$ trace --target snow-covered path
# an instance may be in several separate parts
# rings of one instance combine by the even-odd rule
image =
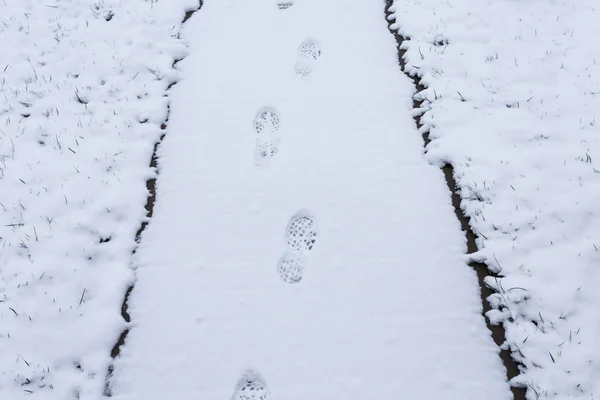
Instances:
[[[413,86],[399,70],[394,39],[387,29],[381,1],[354,0],[351,6],[340,0],[298,1],[287,9],[278,9],[276,0],[211,0],[187,22],[183,36],[190,44],[190,56],[178,64],[184,80],[173,88],[168,134],[161,147],[155,212],[135,256],[137,282],[128,304],[133,324],[110,381],[114,399],[228,399],[239,389],[236,383],[248,367],[261,374],[274,399],[506,399],[511,397],[503,366],[484,322],[475,274],[466,264],[464,235],[455,216],[441,171],[423,159],[423,143],[411,116]],[[297,284],[281,280],[282,259],[288,266],[303,265],[302,278]],[[309,240],[298,239],[293,228],[300,224],[316,236]]]

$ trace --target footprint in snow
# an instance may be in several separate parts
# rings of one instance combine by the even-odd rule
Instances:
[[[295,213],[290,220],[286,229],[285,236],[289,251],[302,254],[312,250],[318,236],[318,232],[315,218],[308,210],[302,209]]]
[[[257,113],[254,122],[254,128],[257,135],[261,136],[272,135],[276,133],[279,129],[280,125],[280,118],[278,112],[274,108],[270,107],[262,107]]]
[[[260,374],[252,370],[247,370],[242,376],[238,382],[235,389],[234,395],[232,396],[232,400],[270,400],[270,392],[264,380]]]
[[[277,272],[280,279],[285,282],[291,284],[295,284],[301,281],[303,272],[305,267],[305,262],[304,258],[300,255],[289,252],[286,252],[279,262],[277,266]]]
[[[293,6],[294,4],[294,0],[278,0],[277,3],[278,8],[281,10],[287,9]]]
[[[300,46],[298,50],[298,60],[295,65],[294,72],[299,76],[304,78],[309,76],[312,72],[314,63],[320,58],[321,54],[321,46],[316,40],[312,39],[306,39]]]
[[[257,135],[255,153],[255,165],[259,166],[268,165],[271,159],[279,150],[280,140],[278,134],[280,126],[280,117],[277,111],[273,108],[269,107],[265,107],[258,111],[254,120],[254,129]]]
[[[303,272],[307,263],[306,256],[313,248],[318,235],[318,231],[315,217],[307,210],[302,209],[295,213],[291,218],[286,228],[284,237],[288,249],[279,261],[277,267],[277,273],[280,279],[285,282],[291,284],[299,283],[302,279]]]

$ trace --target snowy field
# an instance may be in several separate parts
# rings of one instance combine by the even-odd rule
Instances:
[[[184,47],[177,37],[186,4],[166,12],[145,1],[92,1],[0,0],[0,399],[15,400],[23,398],[48,399],[92,399],[102,394],[111,351],[122,330],[121,304],[126,288],[135,280],[130,265],[137,232],[146,214],[146,179],[154,174],[149,165],[154,143],[160,138],[167,111],[165,90],[177,78],[172,68],[173,60],[184,56]]]
[[[487,282],[498,292],[489,299],[497,309],[486,316],[506,329],[509,348],[524,370],[511,384],[528,388],[528,399],[595,399],[600,391],[600,222],[597,209],[600,198],[600,152],[597,121],[600,105],[600,16],[592,1],[396,0],[393,8],[396,27],[405,38],[407,66],[425,83],[423,121],[432,141],[424,152],[411,113],[413,86],[398,68],[394,39],[386,29],[383,0],[210,0],[181,28],[186,11],[198,8],[198,0],[0,0],[0,399],[95,400],[110,395],[120,400],[181,399],[185,398],[250,400],[247,390],[274,399],[386,398],[511,399],[505,372],[483,320],[475,275],[466,264],[464,240],[439,167],[451,162],[480,250],[474,257],[502,277]],[[149,166],[155,146],[166,132],[159,154],[158,200],[148,229],[139,237],[147,215],[147,181],[157,175]],[[107,387],[106,378],[115,344],[125,328],[131,329]],[[132,284],[128,325],[120,315],[124,294]]]
[[[499,292],[490,299],[497,308],[489,317],[506,328],[508,345],[527,370],[513,383],[529,387],[528,398],[596,398],[600,393],[600,250],[600,136],[600,46],[596,45],[600,32],[598,5],[591,1],[484,1],[396,0],[394,8],[397,28],[404,37],[411,38],[405,44],[407,64],[428,88],[420,97],[425,99],[423,120],[433,141],[427,148],[428,160],[441,165],[449,162],[454,166],[465,210],[479,239],[479,259],[504,278],[487,282]]]

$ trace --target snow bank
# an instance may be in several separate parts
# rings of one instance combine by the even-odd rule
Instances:
[[[428,157],[436,164],[452,163],[461,192],[462,205],[479,237],[480,255],[503,279],[488,282],[498,293],[489,299],[497,309],[487,316],[494,322],[503,323],[512,355],[526,367],[512,384],[528,387],[528,398],[574,398],[591,399],[600,392],[600,315],[597,310],[600,304],[600,221],[598,207],[600,176],[597,162],[600,158],[599,128],[596,121],[600,104],[600,49],[594,45],[600,35],[599,14],[593,1],[462,1],[460,5],[438,0],[395,1],[395,27],[408,39],[405,43],[407,67],[429,88],[418,95],[425,99],[423,122],[433,141],[427,148]]]
[[[185,45],[178,40],[178,32],[185,10],[198,6],[197,1],[185,0],[170,2],[79,0],[1,0],[0,5],[0,345],[0,398],[14,400],[22,398],[57,399],[91,399],[101,396],[112,347],[124,327],[120,311],[125,290],[135,279],[129,266],[137,231],[146,215],[146,180],[155,173],[148,167],[154,145],[162,134],[161,127],[167,116],[166,90],[176,79],[172,62],[184,56]]]

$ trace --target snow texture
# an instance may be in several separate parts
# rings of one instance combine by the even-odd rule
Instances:
[[[600,99],[600,49],[596,44],[600,33],[598,3],[591,1],[484,1],[466,0],[456,3],[438,0],[398,0],[393,7],[396,28],[407,40],[404,45],[407,66],[411,73],[419,76],[428,89],[417,95],[425,100],[422,119],[432,141],[427,150],[429,160],[439,165],[450,162],[454,167],[462,199],[462,206],[479,238],[479,252],[476,256],[502,277],[486,282],[498,292],[488,299],[496,309],[488,314],[491,321],[503,324],[507,332],[507,344],[525,368],[512,384],[528,387],[528,398],[593,399],[600,395],[600,249],[600,217],[598,203],[600,188],[600,137],[597,122]]]
[[[124,293],[134,279],[130,264],[137,231],[146,214],[146,180],[154,175],[149,164],[154,145],[161,135],[161,127],[167,116],[166,89],[178,79],[172,62],[185,56],[185,48],[177,33],[186,8],[194,6],[188,1],[171,2],[169,7],[146,1],[74,0],[70,1],[2,0],[0,4],[0,393],[0,399],[97,399],[102,393],[112,348],[124,327],[120,312]]]
[[[394,37],[388,32],[382,1],[302,0],[283,11],[271,0],[211,0],[186,23],[181,35],[189,44],[189,56],[178,65],[183,80],[173,88],[168,132],[159,150],[159,173],[154,214],[134,257],[137,281],[128,303],[133,325],[115,365],[111,388],[114,400],[215,399],[271,398],[292,400],[432,399],[504,400],[512,398],[504,369],[484,320],[475,272],[467,265],[465,237],[456,218],[442,172],[423,157],[423,143],[411,115],[412,82],[399,70]],[[308,79],[298,79],[292,68],[298,57],[298,46],[310,36],[328,50]],[[256,135],[276,130],[282,145],[266,169],[255,167]],[[274,271],[286,251],[290,258],[285,282]],[[257,382],[236,384],[248,368],[262,376]],[[278,112],[264,114],[256,112],[267,105]],[[298,255],[310,262],[299,266]]]

